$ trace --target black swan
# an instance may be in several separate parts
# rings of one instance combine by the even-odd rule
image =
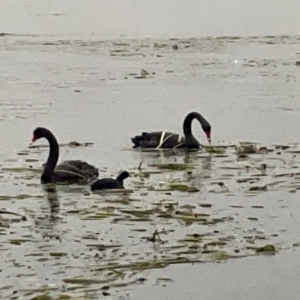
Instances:
[[[179,134],[162,131],[158,132],[142,132],[142,134],[135,137],[131,139],[134,144],[133,148],[141,147],[142,148],[154,148],[158,149],[169,148],[182,148],[197,149],[202,146],[193,135],[192,130],[192,122],[195,118],[200,122],[201,126],[207,137],[209,144],[211,141],[211,126],[207,120],[203,116],[197,112],[190,112],[186,117],[183,124],[184,137],[180,136]]]
[[[123,171],[117,178],[117,179],[108,178],[104,178],[96,181],[91,185],[91,190],[113,189],[120,189],[124,188],[123,184],[123,180],[124,180],[129,177],[131,177],[129,173],[127,171]]]
[[[85,162],[78,160],[71,160],[62,162],[57,165],[57,163],[59,156],[59,146],[57,141],[55,137],[51,131],[43,127],[39,127],[34,130],[33,134],[32,143],[41,138],[46,138],[49,143],[50,147],[49,155],[47,161],[44,165],[44,168],[41,177],[41,183],[70,183],[85,182],[96,179],[99,175],[98,170],[93,166]]]

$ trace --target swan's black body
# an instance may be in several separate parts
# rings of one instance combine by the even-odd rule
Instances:
[[[117,178],[117,179],[108,178],[104,178],[96,181],[91,185],[91,190],[95,190],[112,189],[120,189],[124,188],[123,184],[123,180],[131,176],[129,174],[127,171],[123,171]]]
[[[179,134],[162,131],[158,132],[142,132],[142,134],[135,137],[131,139],[134,144],[133,148],[154,148],[158,149],[171,148],[182,148],[197,149],[202,146],[193,135],[192,130],[192,122],[195,118],[201,123],[202,128],[206,135],[209,142],[211,138],[211,126],[207,120],[200,114],[196,112],[190,112],[186,117],[183,124],[184,137],[180,136]]]
[[[44,165],[44,168],[41,177],[41,183],[72,183],[87,182],[94,179],[98,177],[99,174],[97,169],[93,166],[85,162],[78,160],[73,160],[65,161],[57,165],[57,163],[59,156],[59,146],[57,141],[55,137],[50,130],[42,127],[39,127],[34,130],[33,134],[32,143],[41,138],[46,138],[49,143],[50,147],[49,155],[47,161]]]

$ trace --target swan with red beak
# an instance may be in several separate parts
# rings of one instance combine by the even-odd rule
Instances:
[[[175,148],[198,149],[202,147],[202,146],[194,136],[192,132],[192,122],[195,118],[200,122],[202,129],[206,135],[209,145],[211,142],[211,125],[200,113],[196,112],[191,112],[186,116],[184,120],[183,127],[184,136],[175,133],[163,131],[153,132],[142,132],[142,134],[136,136],[131,139],[134,145],[133,148],[143,148],[166,149],[177,149]]]

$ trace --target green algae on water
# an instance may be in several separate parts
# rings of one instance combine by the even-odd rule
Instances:
[[[156,167],[160,169],[166,170],[181,171],[186,170],[190,170],[195,168],[195,166],[194,164],[180,163],[169,163],[165,164],[162,163],[158,164],[148,165],[151,166]]]

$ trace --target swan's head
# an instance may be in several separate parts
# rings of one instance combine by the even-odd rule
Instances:
[[[211,126],[209,124],[205,124],[201,126],[203,127],[202,128],[205,133],[207,137],[207,139],[210,145],[211,143]]]
[[[120,180],[124,180],[129,177],[131,177],[131,176],[127,171],[123,171],[118,177],[117,179]]]
[[[39,127],[35,129],[33,133],[32,142],[32,143],[41,138],[44,137],[47,131],[46,129],[42,127]]]

